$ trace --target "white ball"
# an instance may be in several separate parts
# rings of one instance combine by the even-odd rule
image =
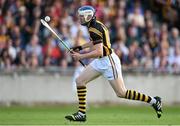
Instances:
[[[46,22],[49,22],[50,21],[50,17],[48,16],[46,16],[45,19]]]

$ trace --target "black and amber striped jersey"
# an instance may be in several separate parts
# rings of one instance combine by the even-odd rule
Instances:
[[[112,52],[111,45],[110,41],[109,32],[107,28],[104,24],[97,20],[92,20],[94,21],[91,21],[88,27],[88,29],[90,36],[90,40],[96,42],[94,41],[98,41],[102,40],[103,46],[103,56],[107,56],[111,54]]]

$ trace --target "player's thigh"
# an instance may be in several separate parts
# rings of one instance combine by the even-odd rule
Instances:
[[[87,83],[92,80],[93,80],[101,75],[101,73],[95,70],[92,66],[88,65],[84,70],[78,77],[76,80],[77,86],[85,85]]]
[[[125,97],[126,92],[127,90],[124,83],[122,76],[119,77],[113,80],[109,80],[109,82],[114,90],[117,96],[120,97]]]
[[[103,74],[104,77],[108,79],[108,80],[115,92],[118,97],[124,97],[126,92],[126,90],[123,78],[122,76],[121,67],[116,64],[115,67],[109,67]]]
[[[121,64],[119,58],[116,54],[112,54],[110,58],[111,61],[112,59],[111,63],[112,61],[112,66],[108,69],[107,70],[104,74],[104,76],[107,76],[108,78],[108,80],[110,83],[115,92],[116,92],[117,96],[122,97],[124,97],[126,92],[126,90],[123,79],[122,75]]]

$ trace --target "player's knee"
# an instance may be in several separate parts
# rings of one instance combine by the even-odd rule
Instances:
[[[84,86],[85,84],[85,82],[83,81],[84,80],[78,77],[76,80],[77,87],[78,86]]]
[[[125,93],[123,92],[116,92],[117,97],[122,98],[126,97],[125,96]]]

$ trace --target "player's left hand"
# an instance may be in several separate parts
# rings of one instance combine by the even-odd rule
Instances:
[[[82,46],[77,46],[70,48],[70,49],[75,52],[80,52],[78,51],[82,50]]]
[[[78,60],[82,59],[82,54],[76,52],[72,52],[74,53],[71,53],[71,57],[72,56],[74,60]]]

